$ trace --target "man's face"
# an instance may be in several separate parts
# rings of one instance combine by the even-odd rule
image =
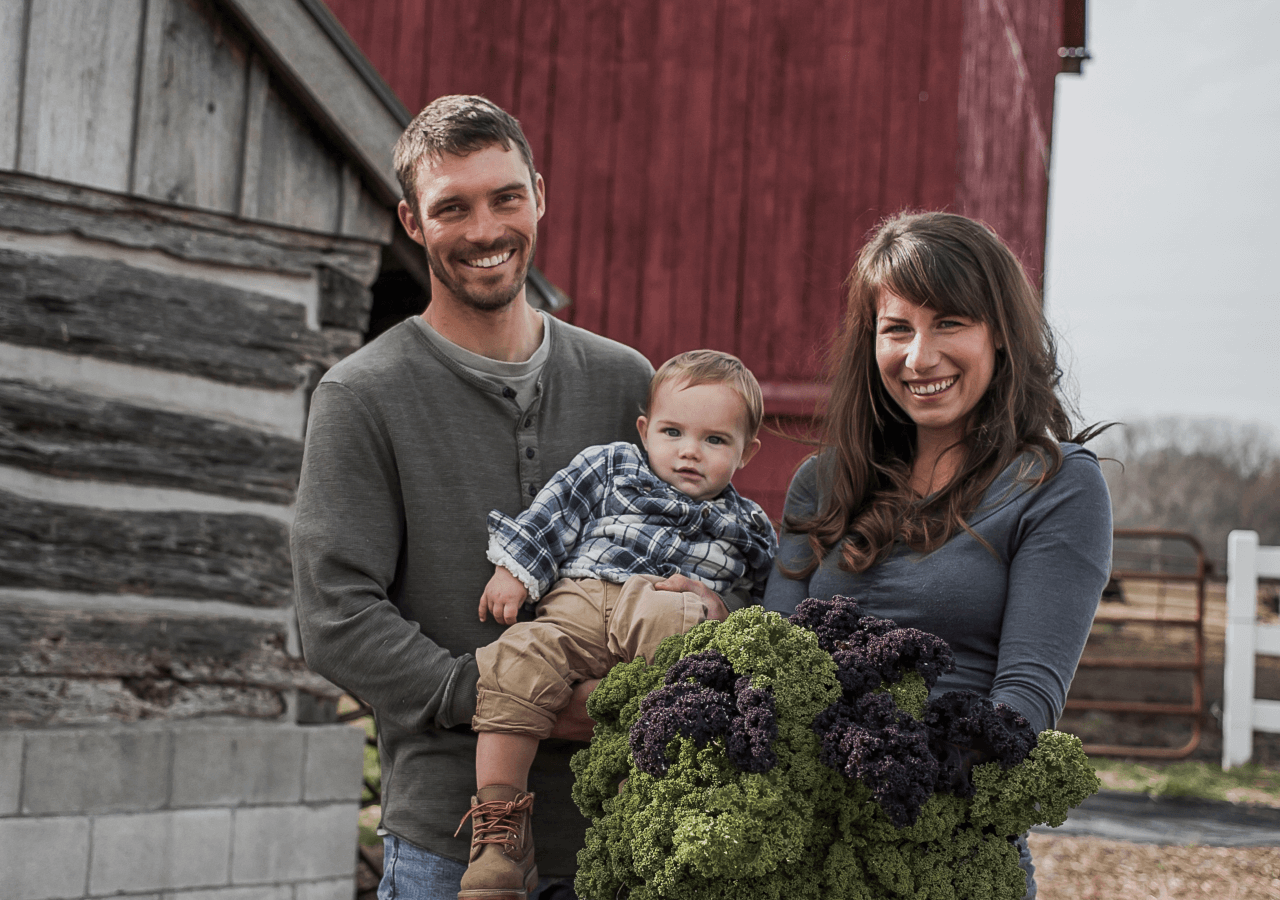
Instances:
[[[536,226],[544,211],[544,186],[540,175],[530,182],[530,172],[518,150],[493,145],[463,156],[445,154],[420,160],[417,176],[417,210],[401,200],[399,214],[408,235],[424,247],[433,278],[433,301],[443,295],[475,310],[501,310],[521,294],[536,245]]]

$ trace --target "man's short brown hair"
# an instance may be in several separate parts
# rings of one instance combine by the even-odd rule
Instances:
[[[395,145],[393,161],[405,201],[417,210],[416,176],[422,158],[440,156],[445,153],[461,156],[496,145],[508,151],[514,146],[520,153],[529,171],[531,186],[536,184],[537,175],[530,146],[516,119],[486,98],[476,95],[445,95],[431,102],[411,121]]]
[[[665,383],[679,379],[686,387],[704,384],[726,384],[735,390],[743,400],[746,416],[746,430],[745,439],[748,443],[756,437],[763,419],[763,395],[757,379],[739,358],[729,353],[705,349],[686,352],[670,359],[659,368],[651,380],[645,406],[645,416],[650,414],[657,391]]]

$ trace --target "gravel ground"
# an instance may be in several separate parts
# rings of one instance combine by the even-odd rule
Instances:
[[[1029,842],[1035,863],[1038,895],[1045,900],[1165,900],[1169,898],[1214,898],[1218,900],[1280,900],[1280,847],[1239,847],[1173,846],[1131,843],[1092,837],[1074,837],[1032,833]]]

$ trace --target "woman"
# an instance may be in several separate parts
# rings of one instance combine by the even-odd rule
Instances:
[[[850,277],[846,322],[837,343],[822,449],[799,468],[788,493],[779,558],[766,590],[765,608],[789,615],[805,597],[853,596],[867,613],[936,634],[950,643],[957,669],[939,680],[934,693],[967,688],[1016,709],[1039,731],[1054,727],[1111,568],[1111,504],[1096,456],[1081,446],[1097,429],[1075,434],[1056,390],[1060,372],[1039,297],[1013,253],[986,227],[954,213],[926,213],[890,218],[864,248]],[[1030,896],[1036,895],[1024,839],[1020,845]]]

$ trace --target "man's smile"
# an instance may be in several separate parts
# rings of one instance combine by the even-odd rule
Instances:
[[[515,248],[510,248],[497,254],[473,260],[462,260],[463,264],[472,268],[490,268],[495,267],[507,261],[515,254]]]

